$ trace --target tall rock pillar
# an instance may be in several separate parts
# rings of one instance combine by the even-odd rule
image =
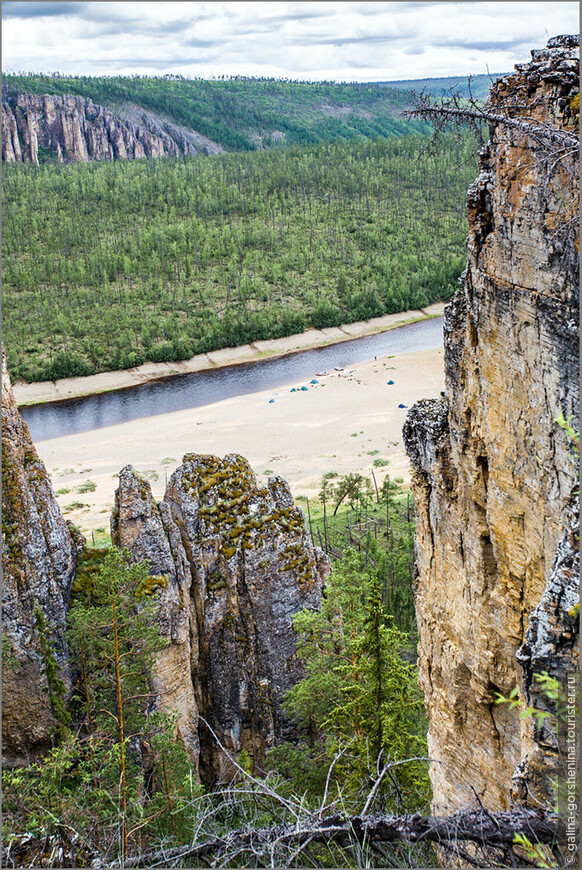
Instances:
[[[491,87],[490,111],[538,124],[539,133],[528,134],[517,125],[499,123],[492,126],[490,143],[481,151],[479,176],[469,191],[468,266],[445,316],[446,398],[420,402],[410,411],[403,434],[413,466],[417,527],[416,549],[418,572],[415,595],[419,632],[419,669],[429,717],[429,748],[435,812],[448,812],[479,798],[491,809],[506,809],[512,800],[512,775],[519,764],[529,799],[547,801],[554,750],[537,742],[531,721],[518,719],[517,711],[495,703],[497,692],[506,695],[517,685],[532,686],[532,668],[545,668],[559,677],[576,667],[576,618],[570,613],[577,599],[576,556],[571,552],[575,523],[576,458],[568,434],[554,422],[559,415],[578,417],[578,246],[574,225],[578,207],[578,150],[566,136],[564,147],[546,134],[547,128],[568,133],[576,130],[579,64],[578,37],[555,37],[544,50],[532,51],[532,60]],[[560,655],[551,656],[552,642]]]
[[[68,662],[65,641],[65,620],[76,563],[76,547],[58,506],[45,466],[39,458],[26,425],[17,408],[6,367],[3,352],[2,371],[2,564],[3,569],[2,624],[2,743],[3,763],[9,766],[27,763],[50,747],[52,730],[55,724],[45,675],[38,616],[44,617],[46,641],[54,651],[61,667],[64,680],[68,682]]]

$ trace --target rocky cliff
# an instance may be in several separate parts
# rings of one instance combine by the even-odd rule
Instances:
[[[156,706],[178,712],[177,733],[206,785],[229,779],[234,771],[209,729],[215,732],[225,749],[236,757],[245,749],[254,770],[261,765],[270,746],[294,737],[294,729],[280,707],[284,695],[303,675],[296,657],[292,618],[300,609],[320,607],[322,586],[330,570],[328,558],[311,544],[302,511],[295,506],[288,485],[279,477],[270,478],[266,487],[259,487],[247,461],[233,454],[221,459],[213,456],[188,454],[169,482],[163,502],[155,503],[149,485],[128,466],[120,472],[111,524],[113,543],[129,549],[135,561],[149,560],[152,575],[164,575],[167,581],[159,596],[158,630],[167,643],[158,656],[153,682]],[[2,742],[4,764],[21,765],[50,748],[56,720],[53,714],[55,692],[47,682],[43,643],[55,653],[66,692],[72,681],[65,639],[66,615],[78,561],[78,583],[83,573],[83,539],[69,529],[60,512],[45,467],[39,459],[27,427],[17,409],[3,357],[2,396],[3,669]]]
[[[574,498],[577,462],[569,436],[553,421],[560,415],[578,417],[578,251],[575,225],[578,191],[578,150],[567,136],[562,141],[550,131],[574,131],[578,109],[578,37],[558,37],[491,88],[490,111],[538,125],[528,133],[518,125],[492,124],[489,143],[480,154],[480,175],[469,191],[468,266],[445,316],[446,395],[441,399],[420,401],[408,414],[403,436],[413,465],[417,528],[416,550],[418,570],[415,594],[419,631],[419,668],[429,716],[429,744],[435,811],[448,812],[478,797],[491,809],[506,808],[513,798],[548,801],[557,751],[507,705],[495,705],[496,692],[507,696],[514,686],[521,685],[527,700],[544,705],[532,674],[546,669],[564,684],[568,672],[577,670],[577,620],[572,609],[579,595],[576,550],[577,507]],[[511,790],[514,772],[521,787]]]
[[[122,120],[107,109],[79,96],[37,95],[3,95],[2,106],[2,159],[7,162],[29,162],[37,164],[48,158],[63,162],[107,161],[148,157],[177,156],[182,154],[217,153],[224,149],[204,137],[177,125],[166,122],[151,113],[141,113],[139,124],[130,119]]]
[[[51,746],[51,731],[55,725],[42,651],[43,635],[54,650],[66,683],[69,677],[65,638],[65,616],[76,565],[77,548],[61,514],[44,465],[39,458],[26,425],[17,409],[3,355],[2,370],[2,561],[3,571],[2,742],[3,760],[6,765],[25,763]],[[45,627],[39,633],[39,616],[44,617]]]
[[[322,584],[329,571],[328,559],[310,543],[302,510],[295,507],[287,484],[279,477],[270,478],[267,487],[259,487],[252,471],[243,458],[232,454],[221,460],[213,456],[188,454],[169,482],[163,502],[156,506],[147,482],[140,480],[129,465],[121,471],[112,520],[112,539],[117,545],[129,548],[136,562],[149,558],[152,574],[164,574],[170,581],[162,593],[159,616],[161,631],[168,643],[159,656],[155,681],[159,705],[180,712],[179,731],[191,758],[199,764],[200,774],[206,784],[230,778],[233,772],[208,729],[198,719],[208,722],[227,750],[236,757],[245,748],[254,769],[264,761],[265,751],[278,741],[293,738],[293,728],[280,709],[283,695],[300,677],[291,617],[301,609],[320,606]]]

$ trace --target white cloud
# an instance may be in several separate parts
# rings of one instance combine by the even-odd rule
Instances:
[[[363,81],[434,76],[510,71],[517,62],[528,61],[530,48],[542,47],[550,36],[578,31],[578,4],[574,2],[409,2],[348,2],[20,2],[3,4],[3,70],[60,71],[77,74],[178,72],[191,76],[234,74]]]

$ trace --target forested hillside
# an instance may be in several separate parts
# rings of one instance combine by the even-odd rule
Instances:
[[[215,80],[146,77],[98,77],[31,74],[3,76],[3,96],[14,103],[17,94],[70,94],[79,95],[109,109],[121,118],[140,124],[144,110],[195,131],[229,150],[253,150],[281,144],[315,144],[319,142],[396,135],[427,130],[422,122],[402,119],[399,114],[409,103],[411,90],[386,88],[376,84],[320,82],[315,83],[268,79],[238,77]]]
[[[130,367],[143,362],[184,359],[204,351],[302,331],[308,326],[325,327],[418,307],[450,296],[464,265],[465,192],[476,171],[472,142],[443,137],[438,153],[429,154],[425,137],[410,136],[206,157],[74,165],[9,165],[3,171],[4,330],[10,370],[14,378],[41,380]]]
[[[486,100],[492,83],[507,73],[493,73],[471,76],[470,78],[461,76],[439,77],[381,82],[375,83],[384,87],[401,91],[412,90],[416,92],[423,91],[440,97],[448,95],[453,92],[464,98],[472,97],[479,100]]]

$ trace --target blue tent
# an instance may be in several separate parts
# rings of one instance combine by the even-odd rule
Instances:
[[[407,406],[401,403],[398,406],[398,408],[406,408]]]
[[[291,393],[296,392],[297,392],[297,389],[296,388],[292,388],[290,391]]]
[[[301,391],[308,391],[308,387],[306,386],[302,386],[301,389]]]
[[[313,379],[309,382],[312,384],[317,384],[320,382],[316,379]]]
[[[392,380],[390,380],[386,383],[389,385],[393,385],[394,383],[394,381]]]
[[[270,403],[274,403],[275,401],[274,399],[270,399],[269,402]]]

